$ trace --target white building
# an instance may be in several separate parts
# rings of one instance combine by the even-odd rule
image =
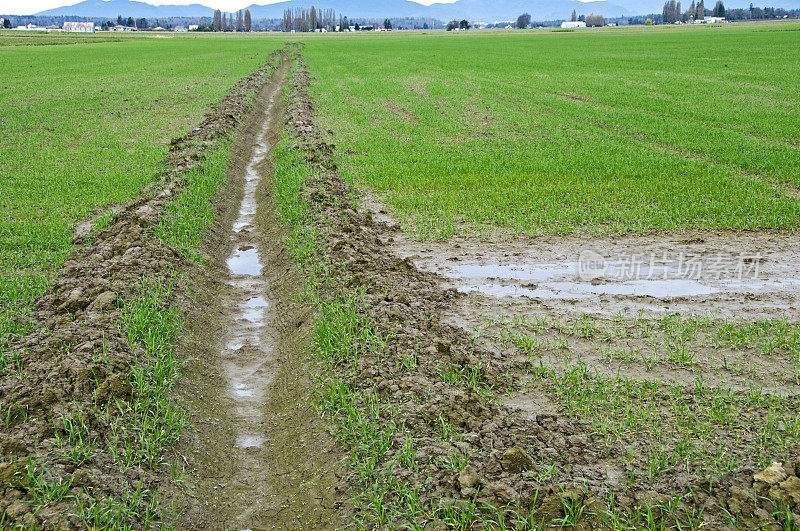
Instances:
[[[188,31],[197,31],[200,25],[194,24],[188,26]]]
[[[586,23],[582,21],[565,21],[561,23],[561,28],[584,28],[586,27]]]
[[[90,22],[64,22],[63,30],[67,32],[94,32],[95,28],[94,24]]]
[[[703,20],[703,22],[708,23],[706,24],[719,23],[725,23],[726,21],[725,17],[721,17],[705,16]]]

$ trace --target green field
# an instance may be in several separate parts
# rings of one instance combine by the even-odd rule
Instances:
[[[488,33],[307,36],[305,56],[314,77],[313,93],[322,122],[334,132],[343,168],[357,181],[385,194],[400,216],[422,236],[447,236],[461,226],[500,225],[522,233],[646,231],[650,229],[796,227],[800,219],[800,204],[785,190],[800,184],[800,82],[786,73],[800,69],[794,24],[774,25],[558,32],[546,31]],[[288,36],[192,36],[169,38],[0,34],[0,51],[5,69],[0,91],[0,120],[5,136],[0,145],[0,168],[5,180],[0,205],[0,297],[4,330],[11,315],[39,294],[70,251],[73,223],[102,205],[126,200],[159,175],[169,139],[187,129],[237,80],[252,70]]]
[[[447,236],[461,224],[498,224],[523,233],[645,231],[650,229],[796,227],[800,221],[800,203],[786,197],[785,188],[800,184],[800,80],[789,73],[800,69],[795,24],[718,27],[613,29],[562,33],[550,31],[392,36],[309,40],[305,56],[315,80],[313,95],[326,126],[334,131],[342,165],[355,179],[387,195],[390,204],[425,236]]]
[[[30,45],[0,47],[0,61],[5,69],[0,84],[0,123],[4,134],[0,146],[0,173],[3,177],[0,213],[0,337],[12,328],[11,319],[43,291],[72,248],[72,233],[75,222],[105,204],[125,201],[136,195],[144,185],[158,178],[164,166],[169,140],[195,126],[211,104],[217,102],[235,82],[257,68],[280,43],[271,39],[165,39],[144,37],[107,41],[105,36],[78,39],[68,36],[29,35],[26,42]],[[23,40],[6,32],[0,34],[0,43]],[[72,46],[45,46],[53,39],[79,44]]]

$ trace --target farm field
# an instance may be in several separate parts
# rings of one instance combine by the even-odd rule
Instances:
[[[701,228],[781,228],[798,226],[798,203],[788,197],[800,181],[798,80],[785,74],[799,67],[794,26],[752,26],[591,31],[574,33],[548,32],[465,35],[401,36],[382,38],[309,40],[305,56],[315,77],[312,93],[326,127],[335,129],[340,161],[351,177],[389,195],[387,201],[402,216],[415,218],[417,231],[426,236],[448,236],[460,223],[497,225],[528,234],[573,232],[615,232]]]
[[[276,528],[445,529],[796,529],[800,520],[800,150],[800,111],[796,22],[718,26],[348,35],[25,36],[0,31],[0,56],[7,71],[0,83],[0,173],[4,174],[0,226],[0,528]],[[89,217],[88,232],[75,238],[76,223]]]
[[[0,147],[0,171],[3,175],[0,228],[0,338],[13,328],[12,317],[30,305],[33,298],[41,294],[72,248],[73,227],[78,220],[111,203],[121,203],[137,195],[143,186],[157,179],[162,171],[169,140],[193,127],[211,103],[215,103],[240,78],[257,68],[278,43],[261,40],[204,40],[132,38],[107,40],[104,36],[88,37],[13,34],[2,32],[0,43],[14,45],[0,48],[3,64],[7,69],[0,84],[0,121],[4,135]],[[76,46],[41,45],[56,43]]]

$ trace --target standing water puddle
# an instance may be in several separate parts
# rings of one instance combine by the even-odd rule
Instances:
[[[640,268],[636,278],[626,278],[619,264],[610,264],[603,274],[587,274],[578,262],[567,262],[562,264],[535,264],[483,265],[477,264],[449,265],[440,269],[439,273],[458,282],[458,290],[462,292],[477,292],[494,297],[523,297],[547,299],[567,299],[578,300],[598,295],[645,296],[657,298],[711,295],[719,289],[698,280],[673,277],[677,272],[667,268]]]
[[[708,268],[693,270],[678,267],[638,265],[634,270],[628,262],[604,261],[601,268],[594,268],[590,262],[568,261],[557,264],[488,264],[472,263],[464,264],[438,263],[432,268],[430,263],[418,263],[423,269],[432,270],[452,280],[459,292],[475,292],[494,297],[524,297],[535,299],[581,300],[597,296],[646,297],[661,299],[698,297],[729,293],[759,294],[800,288],[800,279],[782,275],[776,276],[770,271],[768,275],[751,267],[738,273],[735,265],[726,267],[735,274],[724,276]]]
[[[270,146],[267,137],[269,130],[273,125],[271,109],[278,91],[271,93],[263,127],[257,136],[252,158],[246,168],[244,191],[237,218],[233,226],[232,239],[235,247],[226,262],[230,274],[229,287],[231,320],[221,356],[223,368],[234,404],[235,425],[237,429],[235,446],[244,450],[262,447],[265,441],[262,424],[262,410],[270,380],[269,364],[271,357],[271,347],[268,336],[270,302],[263,296],[267,291],[267,282],[261,275],[263,269],[258,241],[255,234],[257,205],[256,191],[260,182],[259,166],[269,154]]]

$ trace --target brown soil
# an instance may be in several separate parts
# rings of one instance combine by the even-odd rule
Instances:
[[[305,195],[313,207],[327,257],[333,257],[340,286],[352,290],[365,289],[368,309],[387,345],[380,356],[364,355],[350,384],[373,394],[387,410],[395,409],[404,429],[393,445],[397,451],[410,441],[416,450],[416,469],[394,464],[394,475],[418,489],[422,501],[432,508],[450,501],[471,499],[497,507],[515,503],[525,511],[533,509],[540,522],[565,517],[564,504],[581,503],[593,514],[581,524],[585,528],[603,526],[598,516],[613,493],[617,514],[643,506],[655,506],[655,520],[664,518],[667,528],[701,513],[707,527],[724,528],[733,518],[745,529],[763,524],[774,528],[782,518],[775,498],[790,497],[800,473],[800,453],[796,444],[775,449],[773,457],[783,461],[783,470],[768,479],[754,475],[758,462],[748,447],[757,437],[764,410],[741,410],[741,433],[712,436],[712,443],[735,455],[741,464],[734,473],[719,474],[672,465],[651,478],[644,455],[660,442],[647,433],[627,433],[620,439],[607,439],[586,419],[569,411],[554,389],[524,381],[525,354],[519,349],[502,344],[496,336],[484,342],[471,327],[493,317],[536,314],[558,319],[594,311],[602,317],[619,310],[631,318],[641,306],[655,312],[694,311],[705,308],[733,316],[774,316],[799,294],[790,278],[797,269],[790,246],[796,236],[783,234],[749,235],[743,245],[731,246],[730,235],[657,236],[649,239],[591,240],[592,248],[609,253],[687,249],[702,254],[703,247],[730,254],[756,249],[768,254],[764,266],[786,271],[787,289],[766,290],[752,305],[740,305],[741,291],[722,289],[712,297],[629,297],[607,294],[576,303],[552,297],[547,300],[462,294],[471,284],[437,274],[449,267],[448,259],[486,265],[530,260],[534,263],[562,262],[587,244],[587,239],[551,238],[508,244],[454,240],[439,244],[422,244],[405,239],[383,208],[359,210],[350,198],[357,194],[337,174],[333,147],[314,126],[313,109],[305,90],[308,80],[302,69],[294,79],[289,119],[308,161],[320,170],[318,175],[309,178]],[[689,384],[681,390],[690,406],[703,398],[694,388],[695,376],[677,380]],[[791,390],[783,418],[792,423],[800,410],[796,394]],[[466,469],[460,472],[442,463],[455,453],[470,460]],[[667,421],[669,396],[666,392],[650,405]],[[478,386],[461,377],[446,383],[442,375],[446,369],[473,376]],[[682,504],[668,519],[665,509],[672,495],[682,496]],[[781,352],[771,366],[778,372],[791,361]],[[546,332],[555,338],[570,335],[548,326]],[[786,381],[776,381],[781,394],[791,388]],[[455,436],[443,437],[442,425],[453,428]],[[411,369],[402,362],[412,357],[417,361]],[[666,366],[657,376],[675,371],[674,366]],[[497,327],[483,325],[489,333],[498,333]],[[695,368],[701,375],[711,364]],[[745,359],[752,349],[737,354]],[[788,510],[800,510],[792,501]],[[726,381],[725,373],[716,382]]]

